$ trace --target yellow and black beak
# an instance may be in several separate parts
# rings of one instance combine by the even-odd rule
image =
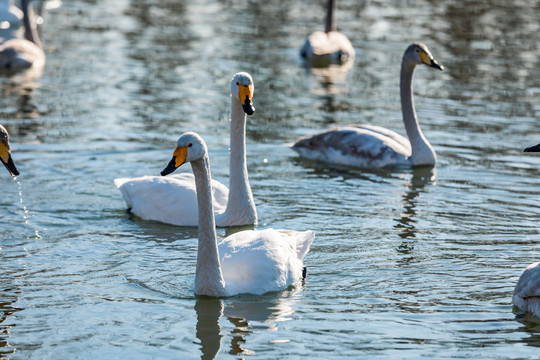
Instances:
[[[15,166],[14,162],[13,161],[9,150],[4,144],[0,144],[0,159],[1,161],[12,176],[18,176],[19,172]]]
[[[252,85],[247,86],[240,84],[238,84],[239,88],[239,98],[242,104],[242,105],[244,112],[248,115],[252,115],[255,111],[254,104],[253,106],[252,99],[253,93],[252,89]]]
[[[426,52],[421,50],[420,52],[420,56],[423,63],[431,67],[438,68],[436,69],[443,70],[444,68],[445,67],[441,65],[434,59],[432,55]]]
[[[188,145],[183,147],[177,147],[174,152],[171,160],[165,169],[164,168],[161,172],[162,177],[172,173],[173,172],[179,167],[186,162]]]

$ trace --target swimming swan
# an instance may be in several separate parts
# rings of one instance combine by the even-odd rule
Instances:
[[[12,176],[17,176],[20,174],[16,168],[11,156],[11,152],[9,140],[9,135],[6,129],[0,124],[0,159],[1,161]]]
[[[524,148],[524,152],[540,152],[540,144],[538,144],[533,146],[532,146],[525,149]]]
[[[324,67],[333,64],[341,64],[354,60],[355,52],[353,46],[347,37],[336,30],[335,19],[335,13],[337,0],[327,0],[327,11],[325,25],[325,32],[319,31],[314,32],[307,38],[300,51],[300,55],[313,66],[318,67]]]
[[[34,20],[33,11],[30,5],[30,0],[22,0],[21,3],[23,13],[24,33],[25,38],[11,38],[0,43],[0,74],[4,74],[9,75],[32,68],[37,69],[42,69],[45,63],[45,54],[42,48]]]
[[[249,182],[246,161],[246,146],[245,142],[246,122],[246,114],[251,115],[255,112],[252,101],[254,89],[252,77],[247,73],[242,72],[235,74],[231,82],[231,117],[230,140],[230,170],[229,189],[218,181],[212,180],[212,186],[217,226],[226,226],[249,225],[257,223],[257,213]],[[147,176],[136,178],[120,178],[114,180],[115,185],[119,188],[131,212],[145,220],[152,220],[180,226],[194,226],[198,225],[197,206],[197,200],[194,176],[190,174],[185,173],[165,178],[156,176]]]
[[[528,266],[521,275],[514,289],[512,302],[516,307],[520,309],[522,315],[529,312],[539,318],[540,318],[540,262],[536,262]]]
[[[196,183],[199,219],[198,223],[199,235],[197,260],[194,289],[194,294],[219,297],[244,293],[259,294],[281,290],[301,280],[303,276],[303,260],[315,236],[313,231],[298,232],[290,230],[277,230],[271,229],[242,231],[229,236],[217,243],[211,192],[211,180],[208,154],[206,144],[196,133],[189,132],[182,135],[179,139],[171,161],[160,174],[164,176],[173,172],[185,162],[190,162]]]
[[[292,147],[299,155],[308,159],[334,164],[363,168],[378,168],[396,165],[436,165],[436,153],[421,131],[415,111],[412,89],[412,80],[415,67],[419,64],[424,64],[437,69],[443,70],[443,66],[435,60],[425,45],[420,43],[414,43],[408,47],[403,56],[401,69],[400,84],[401,105],[404,123],[409,140],[394,132],[378,126],[370,125],[352,125],[332,129],[313,135],[300,138]]]

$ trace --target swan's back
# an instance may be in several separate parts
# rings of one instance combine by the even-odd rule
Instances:
[[[152,176],[146,176],[135,178],[119,178],[114,180],[115,185],[119,188],[131,212],[144,220],[152,220],[180,226],[197,226],[198,222],[197,197],[193,173],[181,173],[166,177]],[[216,180],[212,180],[212,192],[214,200],[214,212],[223,213],[227,204],[228,188]]]
[[[390,130],[378,126],[366,125],[351,125],[345,127],[335,128],[313,135],[306,136],[298,140],[292,147],[299,155],[308,159],[348,166],[363,168],[377,168],[399,164],[408,164],[411,153],[410,142],[402,136]]]
[[[515,287],[512,300],[512,303],[520,309],[523,313],[529,312],[533,313],[536,317],[540,318],[540,262],[536,262],[528,266],[521,275]]]
[[[256,230],[241,231],[222,240],[219,244],[219,253],[223,276],[225,280],[227,293],[231,295],[244,293],[261,294],[272,291],[282,290],[299,281],[302,277],[303,265],[302,261],[314,239],[315,235],[313,231],[300,232],[270,229],[260,231]]]

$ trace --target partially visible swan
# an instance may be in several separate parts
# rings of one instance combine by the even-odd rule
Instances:
[[[317,31],[311,34],[306,40],[300,51],[300,55],[309,62],[312,66],[319,67],[324,67],[333,64],[341,64],[354,60],[355,52],[353,46],[347,37],[343,34],[337,31],[335,23],[335,13],[337,0],[327,0],[327,9],[325,25],[325,32]]]
[[[230,140],[230,169],[229,190],[225,185],[213,180],[212,185],[217,226],[226,226],[249,225],[257,223],[257,213],[249,182],[246,161],[246,146],[245,142],[246,122],[246,114],[251,115],[255,112],[252,101],[254,89],[252,77],[248,73],[242,72],[235,74],[231,82],[231,117]],[[198,225],[197,202],[194,178],[192,174],[185,173],[165,178],[154,176],[147,176],[136,178],[120,178],[114,180],[115,185],[120,189],[130,211],[145,220],[153,220],[180,226],[194,226]]]
[[[300,138],[292,147],[299,155],[308,159],[334,164],[362,168],[378,168],[399,165],[436,165],[436,153],[421,131],[415,111],[412,88],[412,79],[416,65],[424,64],[442,71],[443,67],[435,60],[425,45],[421,43],[414,43],[407,48],[402,59],[400,86],[401,104],[404,124],[409,140],[394,132],[378,126],[370,125],[352,125],[332,129],[313,135]]]
[[[521,275],[514,289],[512,302],[516,307],[520,309],[522,316],[528,312],[532,313],[536,317],[540,318],[540,262],[536,262],[528,266]]]
[[[211,191],[211,180],[208,154],[206,144],[196,133],[189,132],[182,135],[179,139],[171,161],[160,174],[164,176],[173,172],[185,162],[190,162],[196,183],[199,221],[198,220],[199,238],[194,291],[195,295],[203,295],[216,297],[229,296],[243,293],[260,294],[284,289],[302,279],[303,275],[303,259],[316,235],[312,231],[298,232],[290,230],[278,230],[270,229],[241,231],[225,238],[218,245],[215,225]]]
[[[23,15],[21,10],[17,7],[12,4],[12,0],[0,0],[0,38],[7,38],[15,36],[15,32],[19,29],[22,22]]]
[[[23,15],[24,31],[24,39],[18,38],[14,38],[8,39],[0,43],[0,74],[9,75],[32,68],[37,69],[43,69],[45,62],[45,54],[42,48],[34,20],[33,11],[30,5],[31,0],[21,0]]]
[[[0,124],[0,159],[1,161],[12,176],[18,176],[19,172],[16,168],[11,156],[11,152],[9,140],[9,135],[6,129]]]

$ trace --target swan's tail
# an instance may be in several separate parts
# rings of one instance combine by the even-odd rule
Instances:
[[[315,232],[310,230],[303,232],[298,232],[296,235],[297,242],[296,243],[296,248],[297,256],[299,260],[303,260],[303,259],[308,252],[313,241],[314,241],[315,237]]]

